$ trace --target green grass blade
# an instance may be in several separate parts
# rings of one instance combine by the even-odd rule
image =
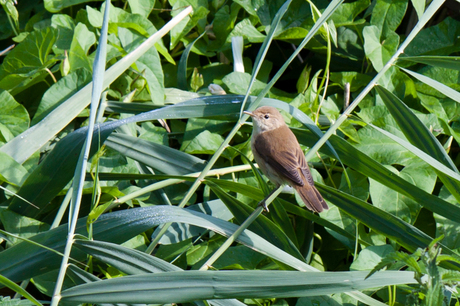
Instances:
[[[206,33],[206,31],[203,32],[203,33],[196,38],[193,42],[189,43],[183,52],[180,59],[178,67],[177,78],[177,85],[179,89],[185,90],[189,90],[189,86],[187,82],[187,63],[190,52],[196,42],[203,37]]]
[[[338,207],[370,228],[382,234],[403,246],[411,252],[415,251],[419,247],[423,248],[428,246],[433,239],[415,227],[405,222],[399,218],[372,205],[359,199],[335,189],[327,186],[318,184],[317,187],[325,199],[331,202]]]
[[[261,271],[194,271],[172,272],[122,277],[79,286],[71,288],[62,293],[62,302],[85,303],[148,303],[161,304],[190,302],[196,300],[219,298],[284,298],[298,296],[314,296],[400,284],[412,284],[416,283],[413,272],[401,271],[388,271],[378,272],[369,278],[365,279],[368,272],[323,272]]]
[[[81,240],[77,239],[74,246],[89,255],[93,256],[96,258],[129,275],[134,275],[148,273],[175,271],[181,271],[182,269],[161,259],[136,250],[127,248],[116,244],[100,241]]]
[[[460,57],[454,56],[403,56],[398,59],[398,63],[400,61],[407,61],[411,62],[424,64],[439,67],[450,69],[460,70]]]
[[[452,170],[451,169],[432,157],[413,145],[402,139],[376,126],[371,124],[368,125],[390,138],[413,153],[418,157],[423,160],[427,163],[431,165],[434,169],[443,174],[450,177],[460,183],[460,174]]]
[[[192,173],[201,171],[204,167],[205,161],[192,155],[183,152],[169,147],[127,135],[118,133],[113,133],[106,141],[106,145],[111,148],[118,151],[124,155],[147,165],[163,173],[171,175],[179,175]]]
[[[351,145],[340,137],[334,135],[329,140],[339,155],[344,164],[394,190],[416,201],[426,208],[451,220],[458,220],[460,217],[460,208],[434,195],[428,193],[414,185],[395,175],[389,170],[382,165]],[[315,136],[300,130],[293,130],[300,142],[309,145],[313,144],[318,140]],[[325,146],[321,151],[326,154],[332,154]]]
[[[457,102],[460,103],[460,93],[457,91],[447,86],[442,83],[432,79],[423,75],[401,67],[400,68],[400,69],[419,80],[420,81],[432,87],[437,90],[441,93],[447,96]]]
[[[76,240],[75,246],[89,255],[90,255],[129,275],[135,275],[149,273],[175,271],[184,271],[176,266],[156,257],[148,255],[146,253],[131,249],[115,244],[99,241]],[[246,305],[236,300],[222,300],[218,301],[210,300],[212,304],[218,303],[222,305],[231,306],[229,305],[240,306]]]
[[[80,210],[83,192],[83,187],[85,180],[85,175],[88,161],[90,157],[90,152],[92,148],[92,142],[94,129],[96,122],[96,117],[102,95],[104,75],[106,64],[108,27],[109,21],[109,9],[111,4],[110,0],[105,2],[105,6],[103,22],[97,50],[93,65],[93,81],[91,95],[90,114],[88,120],[88,128],[84,143],[78,159],[77,165],[74,171],[72,186],[72,196],[69,210],[68,235],[66,238],[66,243],[62,260],[51,301],[51,306],[57,306],[59,302],[59,297],[63,286],[72,247]]]
[[[17,293],[18,293],[27,299],[34,304],[38,306],[42,306],[43,305],[30,294],[20,286],[16,284],[16,283],[1,275],[0,276],[0,284],[2,284]]]
[[[380,86],[376,86],[376,90],[382,99],[391,114],[404,134],[411,143],[453,170],[458,173],[458,171],[450,157],[448,155],[443,147],[435,137],[418,118],[401,100],[388,90]]]
[[[459,171],[443,147],[435,137],[409,108],[396,96],[382,87],[378,86],[377,85],[376,90],[378,92],[391,114],[406,137],[413,145],[419,148],[430,156],[444,165],[449,169],[453,171],[457,179]],[[436,169],[435,165],[429,162],[434,167],[439,178],[458,201],[460,201],[460,184],[458,180],[452,178],[452,176]],[[423,159],[420,155],[419,157]]]

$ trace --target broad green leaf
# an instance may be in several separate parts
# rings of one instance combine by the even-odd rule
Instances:
[[[371,61],[376,71],[379,72],[393,55],[396,51],[399,45],[399,36],[394,32],[389,32],[384,40],[381,43],[380,29],[374,25],[366,26],[363,31],[364,41],[364,49],[367,56]]]
[[[147,81],[152,102],[157,105],[164,105],[164,77],[160,59],[157,51],[155,48],[151,48],[136,61],[136,65],[139,76]],[[121,43],[127,52],[131,51],[138,47],[145,39],[144,37],[129,29],[119,28],[118,32]]]
[[[264,271],[253,270],[255,271],[199,271],[167,272],[163,273],[121,277],[75,287],[62,292],[62,302],[119,303],[157,303],[162,304],[187,302],[196,300],[218,298],[263,298],[323,295],[359,289],[371,288],[395,284],[411,284],[416,283],[413,272],[389,271],[378,272],[368,279],[364,279],[367,272],[320,272]]]
[[[85,69],[91,72],[93,63],[92,64],[92,59],[88,54],[90,48],[96,43],[96,39],[95,34],[88,30],[88,28],[82,23],[80,23],[75,27],[74,34],[69,52],[69,60],[71,71],[75,71],[81,68]]]
[[[359,0],[349,3],[344,3],[338,7],[338,8],[331,17],[336,27],[338,28],[342,26],[348,26],[353,25],[356,17],[370,5],[370,0]]]
[[[145,53],[136,61],[136,65],[138,69],[139,74],[143,76],[147,82],[151,99],[154,104],[159,105],[164,105],[164,76],[163,72],[160,58],[156,48],[152,48]]]
[[[4,182],[6,182],[15,186],[21,186],[29,174],[26,168],[22,165],[18,163],[8,155],[0,151],[0,179]]]
[[[379,29],[381,34],[380,37],[381,40],[385,40],[389,38],[389,35],[393,35],[403,19],[405,15],[408,4],[408,0],[377,0],[372,10],[371,21],[370,20],[371,25],[375,25]]]
[[[8,129],[9,133],[0,132],[1,137],[0,140],[2,142],[6,142],[10,140],[9,136],[16,136],[21,133],[25,131],[29,126],[30,121],[28,112],[24,106],[16,102],[13,96],[6,91],[0,91],[0,109],[2,110],[0,113],[0,124],[1,124]]]
[[[60,11],[65,8],[79,4],[87,2],[90,2],[87,0],[45,0],[44,3],[45,7],[49,12],[56,13]]]
[[[234,125],[234,123],[230,121],[218,120],[208,119],[194,118],[190,118],[187,122],[186,128],[182,142],[181,150],[187,152],[187,149],[190,144],[198,135],[206,130],[214,134],[222,135],[226,132],[230,131]]]
[[[331,81],[338,83],[343,87],[347,83],[351,84],[350,85],[350,90],[351,92],[355,92],[357,91],[368,84],[372,79],[369,75],[365,74],[358,73],[358,72],[351,71],[349,72],[332,72],[330,73],[330,77]]]
[[[146,18],[148,17],[154,6],[155,2],[155,0],[128,0],[129,5],[132,13],[141,15]]]
[[[175,1],[172,9],[172,16],[176,16],[176,11],[177,9],[191,5],[193,8],[193,14],[185,18],[175,27],[171,31],[171,44],[170,49],[174,48],[180,41],[183,37],[187,35],[191,29],[197,26],[201,33],[203,30],[204,32],[205,20],[209,12],[208,7],[208,2],[203,0],[179,0]]]
[[[407,150],[390,138],[384,136],[379,132],[369,126],[366,126],[358,131],[359,138],[361,139],[361,142],[355,145],[356,148],[383,165],[387,165],[398,164],[405,165],[411,162],[416,157],[413,153]]]
[[[340,184],[338,189],[342,191],[352,195],[364,201],[366,201],[369,197],[369,185],[368,178],[360,173],[352,169],[346,169],[348,178],[350,185],[348,184],[347,177],[342,173]]]
[[[69,50],[71,46],[73,35],[74,37],[75,22],[70,16],[63,14],[53,14],[51,18],[51,26],[58,30],[58,37],[55,43],[53,50],[56,54],[64,53],[64,50]]]
[[[208,45],[208,50],[217,50],[221,49],[226,41],[228,36],[231,31],[236,20],[238,16],[238,13],[241,8],[241,6],[235,4],[231,6],[231,13],[230,11],[230,7],[227,5],[222,6],[215,14],[213,22],[213,32],[217,38],[213,41]]]
[[[216,133],[212,133],[207,130],[205,130],[199,134],[191,140],[187,147],[186,146],[185,152],[191,154],[210,154],[210,155],[214,154],[224,140],[224,139],[221,135]]]
[[[251,79],[251,75],[247,73],[236,72],[232,72],[232,73],[226,76],[222,79],[223,83],[228,87],[230,92],[237,94],[244,94],[246,93]],[[253,85],[249,94],[254,96],[259,95],[262,90],[266,87],[266,84],[256,79]],[[286,96],[291,97],[292,95],[275,88],[272,88],[269,93],[269,97],[273,98]]]
[[[231,32],[227,37],[226,43],[230,44],[231,42],[231,37],[240,36],[252,43],[261,43],[267,38],[254,27],[249,19],[243,19],[243,20],[236,24],[232,31]]]
[[[256,17],[257,16],[257,12],[266,2],[260,0],[258,1],[251,1],[235,0],[235,2],[239,4],[245,11],[251,15]]]
[[[355,261],[350,265],[350,271],[369,271],[373,269],[386,255],[394,251],[393,247],[389,245],[381,245],[377,246],[370,246],[361,251]]]
[[[91,81],[91,74],[89,70],[83,69],[79,69],[72,72],[68,75],[62,78],[56,83],[54,84],[45,92],[36,112],[33,119],[33,124],[36,124],[53,110],[68,99],[87,84]]]
[[[428,27],[422,30],[418,34],[404,51],[405,54],[410,56],[423,55],[434,55],[438,56],[445,55],[449,55],[459,50],[460,48],[460,43],[457,38],[460,34],[460,22],[448,17],[439,23],[433,26]]]
[[[33,31],[17,46],[12,51],[8,53],[3,62],[0,69],[0,89],[8,90],[14,95],[24,90],[34,84],[43,80],[49,74],[45,69],[50,68],[58,59],[51,54],[52,49],[57,37],[57,30],[51,27],[47,27],[42,29]]]
[[[453,179],[458,182],[460,182],[460,176],[459,174],[432,157],[428,155],[424,152],[406,141],[384,130],[372,125],[369,125],[381,133],[392,139],[401,145],[415,154],[432,167],[441,174]]]
[[[370,181],[370,192],[373,205],[392,214],[393,215],[400,218],[406,222],[413,224],[418,216],[421,206],[416,201],[393,190],[372,179]],[[437,176],[433,169],[425,163],[420,161],[409,164],[404,169],[399,172],[395,169],[389,166],[390,170],[396,175],[404,179],[410,183],[429,193],[433,191]]]

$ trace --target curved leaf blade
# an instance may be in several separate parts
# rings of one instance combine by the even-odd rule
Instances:
[[[366,280],[367,272],[320,272],[262,271],[257,270],[253,271],[185,271],[121,277],[73,287],[62,292],[62,302],[85,303],[147,303],[163,304],[189,302],[197,300],[210,299],[239,298],[282,298],[298,296],[314,296],[400,284],[412,284],[416,283],[413,272],[401,271],[388,271],[378,272]]]

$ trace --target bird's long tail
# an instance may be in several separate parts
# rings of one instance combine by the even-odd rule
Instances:
[[[303,185],[305,186],[295,186],[295,188],[298,193],[302,199],[308,209],[315,212],[323,212],[321,211],[326,210],[329,208],[327,204],[319,192],[315,187],[308,184]]]

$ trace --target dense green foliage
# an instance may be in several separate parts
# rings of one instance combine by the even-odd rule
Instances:
[[[42,304],[43,300],[66,303],[163,304],[178,303],[310,305],[459,305],[455,286],[460,277],[460,205],[459,145],[460,141],[459,44],[460,21],[441,15],[443,1],[402,0],[312,1],[135,0],[113,1],[106,11],[106,3],[81,0],[3,1],[0,23],[1,50],[5,50],[0,68],[0,179],[2,184],[0,211],[0,305]],[[240,111],[262,105],[279,107],[306,153],[317,187],[331,208],[317,215],[306,210],[297,194],[281,193],[263,214],[259,203],[273,188],[254,166],[249,143],[252,127]],[[29,300],[12,297],[16,291]],[[85,147],[91,159],[84,161]]]

